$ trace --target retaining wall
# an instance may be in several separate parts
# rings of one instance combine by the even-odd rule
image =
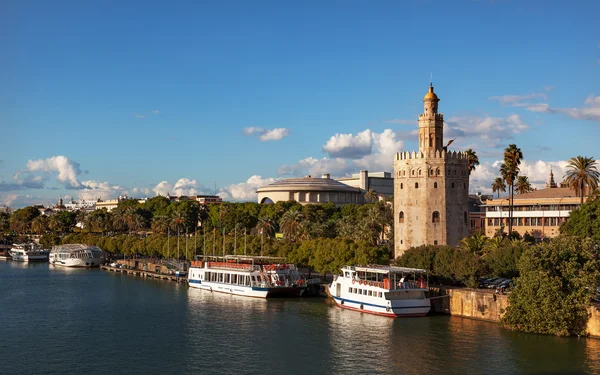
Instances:
[[[470,318],[489,321],[499,322],[509,304],[507,295],[496,295],[493,290],[487,290],[463,288],[430,288],[429,297],[447,296],[449,297],[437,298],[431,300],[431,306],[432,312],[448,314]],[[591,314],[587,326],[587,331],[590,336],[600,338],[600,307],[594,306],[589,309]]]

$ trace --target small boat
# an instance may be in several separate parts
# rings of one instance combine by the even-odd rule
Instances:
[[[188,282],[190,287],[219,292],[260,298],[281,297],[300,297],[306,289],[306,282],[294,264],[266,262],[266,257],[229,256],[221,257],[207,257],[198,257],[202,260],[194,261],[188,271]]]
[[[424,316],[430,311],[430,300],[424,295],[428,288],[427,270],[400,267],[372,265],[374,266],[346,266],[341,269],[341,275],[336,275],[330,286],[330,293],[337,306],[348,309],[373,314],[394,317]]]
[[[50,264],[71,267],[97,267],[104,264],[106,257],[105,253],[99,247],[80,244],[64,244],[60,245],[54,246],[50,252],[50,256],[49,260]]]
[[[23,243],[21,244],[14,244],[9,252],[9,253],[13,260],[18,261],[29,262],[34,261],[43,262],[48,260],[48,251],[46,250],[40,249],[38,245],[34,243]]]

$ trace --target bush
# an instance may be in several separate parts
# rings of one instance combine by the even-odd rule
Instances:
[[[510,305],[502,319],[504,325],[508,328],[520,331],[564,336],[585,334],[589,310],[595,287],[600,283],[600,264],[594,244],[591,240],[574,237],[561,236],[548,243],[542,243],[525,249],[517,267],[521,275],[516,281],[516,285],[509,297]]]

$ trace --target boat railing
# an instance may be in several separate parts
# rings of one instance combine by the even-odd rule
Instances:
[[[244,263],[224,262],[207,262],[207,268],[220,269],[228,269],[248,271],[252,271],[257,270],[257,266],[255,266],[251,264]]]

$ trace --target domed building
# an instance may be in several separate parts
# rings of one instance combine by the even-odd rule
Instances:
[[[310,204],[321,204],[331,202],[337,205],[356,203],[362,203],[363,199],[361,189],[352,187],[330,178],[330,174],[323,174],[321,178],[316,178],[309,176],[302,178],[295,178],[283,179],[257,189],[258,199],[258,203],[275,203],[281,201],[295,201],[303,205]]]

